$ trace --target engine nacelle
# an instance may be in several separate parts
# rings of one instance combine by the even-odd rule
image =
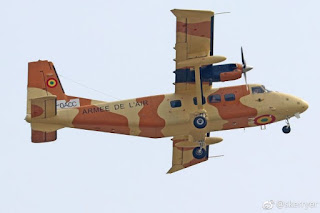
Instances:
[[[235,80],[241,78],[242,72],[243,72],[243,68],[241,64],[237,64],[233,63],[235,64],[214,65],[216,66],[210,65],[201,67],[200,72],[201,70],[201,76],[202,82],[221,82]],[[175,72],[176,75],[176,79],[175,83],[182,83],[195,82],[195,75],[193,70],[187,69],[177,69]]]
[[[203,81],[222,82],[226,81],[235,80],[241,78],[242,73],[242,69],[243,69],[241,64],[226,64],[222,65],[217,65],[213,66],[213,65],[208,66],[201,69],[201,76]]]
[[[220,81],[224,82],[225,81],[235,80],[241,78],[242,72],[241,70],[237,69],[235,70],[230,72],[226,72],[220,73]]]

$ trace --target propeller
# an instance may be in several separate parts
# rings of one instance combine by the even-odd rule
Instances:
[[[242,70],[244,77],[247,89],[248,90],[249,90],[247,82],[247,77],[246,72],[250,71],[250,70],[254,68],[250,66],[247,66],[244,56],[243,52],[243,48],[241,46],[241,56],[243,67],[243,72]]]

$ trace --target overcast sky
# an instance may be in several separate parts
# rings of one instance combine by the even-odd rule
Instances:
[[[150,1],[145,0],[125,1],[94,0],[90,1],[34,1],[0,0],[0,63],[2,100],[1,105],[0,176],[0,213],[111,212],[146,212],[150,213],[177,212],[267,212],[261,208],[264,202],[270,200],[288,202],[318,202],[318,208],[309,209],[308,212],[320,212],[320,150],[318,129],[319,109],[319,80],[320,18],[318,1],[276,0],[261,1],[247,0],[218,0]],[[280,91],[301,97],[309,103],[309,109],[298,119],[291,119],[292,132],[286,136],[281,130],[285,122],[269,125],[263,132],[259,127],[248,129],[217,132],[211,134],[224,138],[224,142],[210,147],[211,155],[226,155],[221,158],[215,158],[201,164],[167,176],[166,171],[171,167],[172,145],[170,138],[152,139],[72,129],[58,130],[58,139],[55,143],[35,144],[30,143],[30,125],[25,122],[27,86],[27,63],[39,59],[53,61],[60,75],[66,94],[107,101],[115,101],[111,96],[124,99],[174,92],[174,72],[175,16],[169,11],[174,8],[211,10],[232,13],[217,16],[215,20],[215,54],[227,56],[227,62],[240,62],[240,46],[244,47],[246,62],[255,68],[247,74],[249,83],[261,83],[271,90]],[[244,84],[244,79],[215,85],[215,87]],[[68,78],[105,93],[101,94],[80,86]],[[302,212],[300,208],[287,208],[284,212]],[[283,212],[274,206],[272,212]]]

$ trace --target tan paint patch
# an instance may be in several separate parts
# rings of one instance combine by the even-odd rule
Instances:
[[[108,102],[96,100],[91,100],[91,104],[89,105],[94,105],[107,104]]]
[[[45,132],[51,132],[56,131],[65,127],[64,125],[53,124],[48,122],[47,119],[40,119],[42,120],[37,120],[37,123],[31,123],[31,127],[33,130]]]
[[[85,113],[86,111],[88,112],[93,108],[97,107],[98,106],[90,105],[92,106],[88,106],[79,108],[79,112],[78,114],[72,122],[74,127],[77,128],[91,130],[107,132],[114,133],[130,135],[130,130],[128,124],[128,119],[124,116],[111,112],[107,111],[94,113]]]
[[[51,93],[47,93],[45,90],[37,88],[28,87],[27,90],[28,97],[27,98],[27,114],[31,114],[31,99],[33,99],[41,97],[53,95]]]
[[[189,124],[190,114],[189,114],[192,106],[189,100],[186,98],[191,96],[179,94],[166,94],[164,100],[159,106],[158,112],[159,116],[165,120],[166,124],[162,131],[162,132],[165,137],[168,136],[187,135],[188,131],[190,128]],[[182,106],[177,108],[171,108],[170,103],[170,102],[174,100],[181,100],[182,102]]]
[[[123,104],[125,107],[124,109],[115,111],[113,110],[115,109],[111,108],[111,112],[114,112],[121,115],[126,117],[128,119],[128,123],[130,131],[130,135],[133,135],[138,136],[141,132],[139,125],[140,118],[138,114],[141,109],[143,108],[143,104],[141,103],[136,103],[139,101],[136,99],[129,99],[131,100],[127,100],[118,102],[114,102],[108,103],[111,105],[119,103]],[[133,106],[135,107],[130,107]]]
[[[141,131],[139,135],[140,136],[155,138],[159,138],[164,136],[162,132],[162,130],[165,126],[165,120],[161,117],[158,114],[158,110],[159,106],[163,101],[165,97],[164,95],[160,95],[158,96],[154,96],[142,98],[138,98],[136,102],[143,102],[147,101],[148,104],[144,105],[142,109],[140,110],[138,114],[140,118],[139,125],[139,127]]]

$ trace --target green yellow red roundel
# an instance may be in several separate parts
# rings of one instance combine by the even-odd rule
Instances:
[[[53,78],[51,78],[47,80],[47,86],[51,88],[53,88],[57,86],[57,80]]]
[[[264,125],[274,122],[276,118],[272,115],[264,115],[260,116],[256,118],[255,117],[254,123],[257,125]]]

